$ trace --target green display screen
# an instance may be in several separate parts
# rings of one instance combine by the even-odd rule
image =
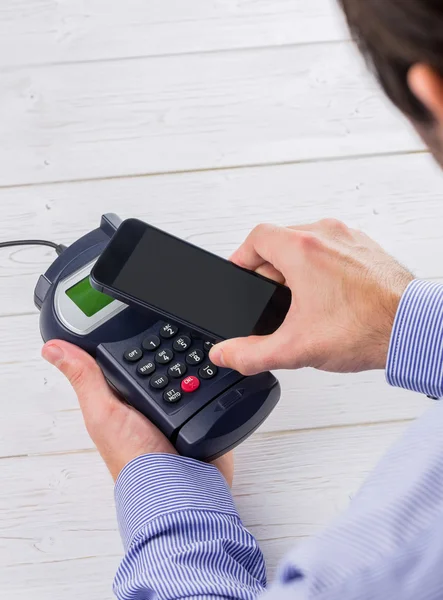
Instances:
[[[114,301],[114,299],[92,288],[88,277],[85,278],[66,291],[67,295],[82,312],[88,317],[92,317]]]

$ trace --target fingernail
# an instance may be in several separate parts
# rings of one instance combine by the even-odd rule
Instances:
[[[225,365],[223,350],[222,348],[218,348],[216,345],[211,351],[210,357],[212,361],[213,362],[218,365],[222,367],[226,366]]]
[[[54,344],[49,345],[45,345],[43,348],[42,353],[43,358],[53,365],[57,367],[63,360],[64,356],[63,350],[58,346]]]

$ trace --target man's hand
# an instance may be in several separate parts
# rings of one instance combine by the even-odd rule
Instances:
[[[133,459],[144,454],[157,453],[177,454],[176,450],[164,435],[140,413],[120,400],[108,386],[100,369],[92,357],[77,347],[62,341],[51,341],[44,346],[42,354],[45,359],[59,369],[68,379],[76,392],[88,432],[115,481],[123,468]],[[233,476],[233,458],[231,453],[214,462],[231,486]]]
[[[312,367],[326,371],[349,372],[385,368],[394,319],[402,294],[414,277],[364,233],[349,228],[337,220],[324,220],[312,225],[285,228],[269,225],[258,225],[230,259],[237,264],[285,284],[292,290],[293,301],[285,323],[271,336],[232,339],[216,345],[211,352],[211,360],[217,365],[230,367],[246,375],[250,375],[270,369]]]

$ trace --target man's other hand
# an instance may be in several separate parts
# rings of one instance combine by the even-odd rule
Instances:
[[[94,359],[79,348],[66,342],[56,340],[48,342],[42,350],[42,356],[61,371],[69,380],[77,395],[87,430],[115,481],[122,469],[133,459],[142,455],[154,453],[162,453],[177,454],[176,450],[164,435],[147,419],[140,413],[120,400],[108,385],[100,369]],[[229,454],[214,462],[231,486],[233,477],[233,455]]]
[[[291,289],[293,301],[285,322],[273,335],[234,339],[217,344],[211,351],[211,359],[216,365],[234,368],[247,376],[270,369],[312,367],[326,371],[349,372],[385,368],[394,319],[401,298],[413,276],[364,233],[350,228],[339,221],[328,219],[311,225],[288,227],[261,225],[255,228],[231,259],[234,263],[285,284]]]

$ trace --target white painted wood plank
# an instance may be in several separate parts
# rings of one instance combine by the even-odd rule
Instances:
[[[370,234],[399,259],[421,277],[430,278],[443,277],[443,270],[439,257],[442,253],[441,226],[443,219],[442,174],[428,155],[408,155],[260,168],[87,182],[71,184],[49,185],[0,190],[0,201],[3,217],[0,223],[0,240],[38,236],[67,244],[97,226],[102,213],[115,212],[124,217],[139,217],[226,257],[238,246],[253,226],[260,222],[273,222],[288,224],[311,222],[329,216],[340,218]],[[33,289],[40,273],[44,272],[56,255],[51,249],[32,247],[0,250],[0,315],[15,315],[34,311]]]
[[[34,600],[46,600],[56,598],[63,598],[63,600],[79,600],[79,598],[87,600],[115,600],[112,590],[112,581],[119,563],[117,557],[87,557],[75,560],[21,564],[2,568],[0,572],[0,584],[3,596],[9,600]]]
[[[99,587],[110,576],[109,565],[121,552],[114,515],[111,481],[96,453],[79,454],[0,460],[0,475],[4,484],[0,493],[0,560],[2,564],[1,589],[14,591],[17,598],[25,597],[25,589],[44,589],[44,579],[54,579],[60,585],[58,564],[71,560],[71,568],[64,568],[66,599],[75,598],[84,583],[81,576],[83,559],[95,556],[101,556],[95,574],[88,569],[87,582]],[[404,429],[402,423],[309,432],[276,436],[257,436],[243,445],[237,454],[237,472],[234,493],[243,520],[260,542],[272,571],[282,554],[282,550],[300,538],[312,535],[343,510],[379,457]],[[28,572],[29,564],[34,565]]]
[[[0,161],[2,165],[0,180],[1,186],[41,182],[106,177],[299,161],[360,154],[417,150],[423,146],[390,106],[355,55],[355,51],[350,44],[343,43],[123,61],[116,61],[5,70],[0,81]]]
[[[72,0],[68,2],[55,2],[51,0],[3,0],[0,6],[0,66],[98,60],[103,59],[209,51],[239,48],[328,41],[347,38],[348,34],[342,25],[335,0],[275,0],[271,3],[266,0],[225,0],[184,2],[180,0],[128,0],[124,2],[104,0]]]

